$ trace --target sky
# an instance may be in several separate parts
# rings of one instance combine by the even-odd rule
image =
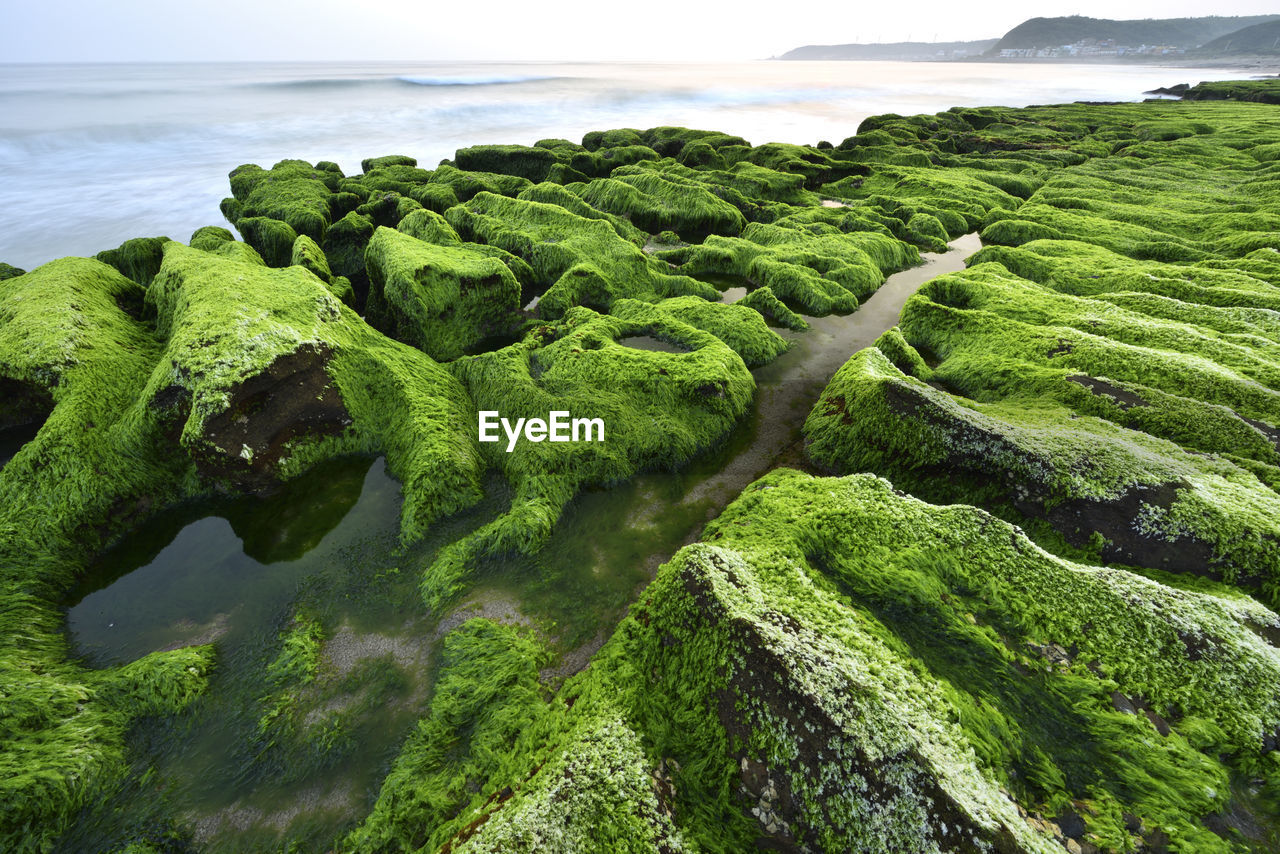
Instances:
[[[0,0],[0,29],[6,33],[5,62],[141,61],[512,60],[745,60],[775,56],[800,45],[859,42],[961,40],[997,37],[1029,17],[1079,14],[1094,17],[1137,18],[1280,13],[1280,0],[1205,2],[1114,0],[1045,0],[1037,3],[1009,0],[972,4],[945,2],[858,3],[842,0],[708,2],[697,0],[641,4],[602,0],[455,0],[446,4],[417,0],[220,0],[214,3],[182,3],[171,0]]]

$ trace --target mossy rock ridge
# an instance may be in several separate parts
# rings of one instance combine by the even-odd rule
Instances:
[[[1256,630],[1280,627],[1277,616],[1246,597],[1179,591],[1131,573],[1067,562],[1034,546],[1020,530],[971,507],[936,507],[908,497],[872,475],[818,478],[782,468],[755,483],[667,564],[589,666],[548,699],[537,689],[537,651],[517,632],[478,620],[459,629],[436,696],[444,698],[393,768],[370,818],[347,839],[348,847],[473,850],[604,844],[631,851],[761,847],[823,851],[1061,851],[1065,840],[1115,852],[1168,843],[1211,852],[1244,851],[1243,842],[1224,839],[1208,828],[1234,805],[1227,775],[1246,769],[1275,785],[1280,768],[1264,737],[1280,722],[1280,702],[1271,690],[1280,662]],[[487,667],[504,673],[498,712],[462,734],[453,706],[487,683],[477,677]],[[590,828],[572,814],[589,809]],[[415,816],[438,815],[425,829]]]

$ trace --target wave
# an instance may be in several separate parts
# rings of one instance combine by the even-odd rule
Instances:
[[[596,100],[607,107],[626,109],[652,109],[666,107],[696,107],[721,108],[786,106],[791,104],[828,103],[854,100],[868,97],[873,91],[859,87],[807,87],[766,89],[762,88],[725,88],[642,90],[621,87],[603,92]]]
[[[361,86],[376,85],[386,82],[386,78],[364,78],[347,77],[343,78],[307,78],[277,81],[262,81],[240,84],[249,88],[280,89],[312,89],[335,88],[349,88]]]
[[[555,76],[523,75],[479,76],[427,76],[403,75],[394,78],[403,83],[422,86],[468,86],[501,85],[561,80],[566,78]]]
[[[386,86],[390,84],[399,86],[452,87],[491,86],[521,84],[564,79],[556,76],[510,74],[512,75],[459,75],[437,76],[403,75],[384,77],[307,78],[277,81],[264,81],[242,84],[252,88],[283,89],[330,89]]]

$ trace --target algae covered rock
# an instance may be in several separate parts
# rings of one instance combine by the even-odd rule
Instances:
[[[272,271],[173,244],[146,299],[156,309],[158,333],[165,338],[164,352],[145,394],[155,418],[189,453],[202,473],[256,490],[307,465],[321,448],[326,456],[345,451],[386,451],[390,470],[405,483],[404,532],[410,536],[435,518],[476,500],[478,456],[465,428],[470,408],[463,389],[425,355],[381,337],[344,306],[314,275],[301,266]]]
[[[772,291],[768,286],[762,286],[751,291],[735,304],[752,308],[770,321],[775,325],[796,331],[803,331],[809,328],[808,323],[801,317],[784,304]]]
[[[348,306],[354,306],[355,296],[350,281],[342,277],[333,275],[326,256],[317,244],[306,235],[298,235],[292,248],[289,266],[303,266],[328,286],[331,291]]]
[[[568,188],[592,206],[608,213],[626,217],[640,228],[653,233],[668,229],[690,234],[738,234],[747,223],[737,209],[722,200],[703,185],[665,172],[644,171],[620,175],[615,171],[615,177],[598,179],[584,185],[572,185]]]
[[[407,155],[394,154],[370,158],[366,158],[361,161],[361,168],[366,174],[380,169],[399,166],[414,167],[418,164],[416,158]]]
[[[1173,571],[1216,575],[1274,598],[1280,561],[1280,531],[1272,521],[1280,507],[1275,495],[1247,471],[1227,461],[1206,460],[1175,445],[1046,403],[1032,408],[1017,400],[1007,405],[973,403],[905,375],[876,349],[859,352],[834,378],[805,425],[813,457],[836,469],[905,473],[911,483],[927,472],[962,474],[1007,491],[1007,500],[1028,516],[1045,519],[1071,543],[1085,548],[1096,535],[1102,538],[1101,556],[1106,560]]]
[[[364,252],[376,228],[370,219],[352,211],[330,227],[325,236],[323,247],[333,273],[349,280],[354,290],[357,307],[363,307],[368,295],[368,278],[364,264]]]
[[[571,307],[560,320],[534,327],[517,345],[459,359],[448,366],[468,390],[478,412],[500,413],[511,424],[562,412],[566,419],[585,419],[579,441],[544,441],[502,432],[495,421],[480,448],[488,463],[501,472],[514,489],[510,511],[467,538],[444,548],[423,575],[422,592],[434,608],[455,596],[479,559],[508,551],[532,554],[544,544],[567,502],[583,487],[621,482],[646,469],[676,469],[725,438],[749,407],[756,385],[736,347],[754,361],[785,350],[785,343],[748,309],[696,310],[685,300],[670,300],[654,304],[619,298],[608,315],[583,307]],[[674,344],[671,352],[628,346],[628,339],[647,337]],[[745,322],[725,334],[727,342],[704,330],[730,327],[732,313]]]
[[[872,470],[903,478],[925,494],[952,501],[966,494],[955,480],[933,476],[942,470],[966,477],[975,499],[1003,501],[1027,517],[1043,519],[1075,547],[1096,548],[1105,560],[1228,579],[1275,602],[1280,545],[1273,471],[1279,460],[1271,426],[1280,420],[1280,377],[1273,340],[1260,336],[1234,341],[1200,325],[1214,322],[1214,312],[1185,311],[1177,320],[1151,316],[1131,292],[1116,303],[1061,294],[1017,277],[990,262],[932,281],[908,302],[901,315],[902,334],[882,339],[881,348],[860,352],[834,377],[806,424],[811,456],[836,470]]]
[[[973,150],[978,135],[991,156],[984,170],[1004,169],[1035,152],[1037,185],[1024,203],[987,195],[982,236],[988,246],[970,261],[970,270],[932,280],[907,302],[897,331],[853,358],[833,381],[806,424],[812,456],[840,472],[870,468],[933,500],[976,502],[1023,522],[1048,546],[1095,559],[1225,579],[1276,603],[1280,536],[1272,521],[1280,474],[1276,426],[1280,419],[1280,352],[1270,314],[1278,305],[1274,270],[1267,263],[1277,226],[1267,205],[1275,190],[1249,151],[1267,146],[1278,130],[1269,118],[1253,126],[1256,136],[1239,137],[1229,118],[1187,122],[1178,108],[1143,105],[1094,110],[1086,124],[1082,106],[957,115],[935,129],[913,120],[886,119],[873,125],[927,136],[957,151]],[[899,173],[906,195],[922,193],[915,174]],[[875,166],[863,188],[896,172]],[[960,156],[965,182],[980,174]],[[1080,157],[1048,157],[1071,147]]]
[[[421,841],[461,850],[493,844],[538,847],[569,839],[626,840],[630,851],[663,851],[674,847],[775,848],[832,851],[1060,851],[1065,839],[1120,851],[1163,840],[1205,851],[1234,850],[1207,826],[1234,804],[1227,776],[1245,767],[1275,785],[1280,767],[1262,739],[1280,720],[1280,702],[1269,687],[1280,674],[1275,652],[1257,632],[1280,621],[1248,598],[1178,591],[1132,574],[1062,561],[1035,547],[1019,530],[971,507],[931,507],[868,475],[823,479],[781,469],[758,481],[666,566],[588,668],[547,700],[535,688],[536,652],[477,623],[459,630],[458,645],[475,657],[441,675],[453,698],[473,696],[482,661],[505,675],[495,714],[465,734],[459,766],[445,758],[444,747],[458,744],[454,710],[434,709],[393,770],[369,819],[347,841],[354,850],[372,850],[420,832],[414,816],[438,815]],[[596,818],[589,830],[565,811],[578,802]],[[495,742],[513,744],[503,765],[484,747]],[[485,646],[460,643],[483,629],[491,639]],[[460,785],[460,771],[481,782],[471,792]]]
[[[915,213],[907,223],[907,230],[917,244],[925,246],[936,252],[945,251],[948,237],[947,232],[937,217],[926,213]]]
[[[788,348],[788,343],[782,337],[768,329],[761,312],[741,302],[730,305],[708,302],[696,297],[680,297],[663,300],[655,305],[663,311],[694,327],[710,332],[736,352],[750,369],[770,363]]]
[[[870,233],[815,233],[797,228],[751,223],[739,238],[711,237],[701,244],[660,252],[658,257],[679,265],[678,270],[695,275],[708,273],[737,275],[759,286],[768,286],[776,297],[799,307],[804,313],[815,316],[850,313],[884,281],[884,273],[919,262],[915,250],[893,239]]]
[[[540,183],[526,189],[519,194],[518,199],[553,204],[585,218],[603,220],[609,223],[622,238],[641,246],[646,242],[647,234],[624,217],[615,215],[596,209],[566,188],[552,183]]]
[[[668,296],[695,295],[714,300],[719,294],[711,286],[683,276],[672,275],[669,266],[647,256],[633,243],[621,238],[609,222],[580,216],[556,205],[483,193],[447,212],[446,219],[463,238],[496,246],[525,260],[530,266],[540,287],[545,289],[538,307],[544,316],[556,317],[577,304],[606,309],[619,297],[651,300]]]
[[[138,428],[135,407],[159,350],[158,342],[131,309],[141,304],[142,288],[106,264],[91,259],[66,258],[0,283],[0,379],[43,394],[48,418],[39,431],[0,471],[0,586],[6,593],[0,616],[0,790],[5,806],[0,815],[0,846],[10,850],[35,850],[52,845],[79,810],[110,794],[127,769],[125,738],[133,719],[147,715],[171,715],[186,707],[203,689],[213,665],[212,649],[200,647],[153,655],[122,668],[89,671],[66,660],[62,593],[104,539],[100,532],[136,518],[140,506],[173,499],[179,491],[174,482],[180,463],[173,454],[153,451],[151,431]],[[6,415],[15,398],[5,397]]]
[[[466,202],[479,193],[491,193],[504,196],[514,197],[534,183],[528,179],[521,176],[490,172],[469,171],[443,164],[432,173],[431,183],[448,186],[456,196],[459,202]]]
[[[867,176],[846,178],[823,187],[823,192],[838,197],[852,199],[870,199],[884,197],[896,203],[914,206],[918,213],[935,217],[959,215],[962,219],[947,230],[948,236],[943,242],[977,226],[989,212],[999,210],[1013,210],[1021,201],[993,184],[995,172],[959,168],[947,169],[883,165],[872,168]]]
[[[126,241],[119,247],[99,253],[95,258],[110,265],[127,277],[145,287],[149,285],[160,265],[164,244],[170,240],[164,236],[156,238],[136,238]]]
[[[93,671],[65,659],[64,596],[107,540],[164,507],[222,490],[259,491],[337,454],[382,453],[404,486],[401,534],[412,541],[437,519],[479,499],[480,459],[469,429],[473,410],[462,386],[424,354],[381,336],[341,304],[317,277],[301,266],[277,270],[224,255],[228,241],[209,253],[170,242],[145,298],[149,313],[144,321],[142,286],[93,259],[62,259],[0,284],[0,382],[42,394],[48,420],[0,471],[0,583],[8,593],[0,622],[0,689],[9,699],[0,710],[0,758],[6,807],[0,821],[0,845],[17,851],[48,846],[88,805],[113,797],[131,766],[124,739],[135,717],[174,715],[204,691],[214,656],[208,645],[158,653],[122,666]]]
[[[469,171],[499,173],[521,177],[537,183],[547,180],[547,176],[553,166],[562,161],[556,152],[542,147],[529,147],[510,145],[485,145],[459,149],[453,158],[458,168]]]
[[[193,248],[208,251],[216,251],[225,244],[234,241],[234,237],[230,231],[220,226],[204,226],[194,231],[188,243]]]
[[[291,263],[294,243],[300,235],[285,222],[267,217],[246,217],[239,218],[236,224],[245,242],[254,248],[268,265],[274,267],[285,267]]]
[[[402,488],[399,549],[377,537],[326,556],[326,571],[298,586],[299,606],[250,659],[267,674],[246,706],[257,733],[233,751],[241,780],[279,763],[281,780],[321,779],[364,744],[308,685],[347,677],[323,672],[329,601],[377,577],[389,614],[411,599],[422,616],[421,719],[361,822],[359,795],[332,806],[346,838],[336,845],[303,814],[265,846],[363,851],[1185,851],[1239,854],[1276,845],[1271,806],[1280,795],[1280,617],[1280,427],[1280,121],[1262,104],[1163,103],[951,110],[934,116],[875,115],[839,147],[765,143],[687,128],[616,129],[526,146],[474,145],[432,170],[405,155],[370,158],[350,177],[330,161],[237,167],[222,211],[245,239],[209,225],[182,244],[142,237],[92,259],[62,259],[27,273],[0,264],[0,428],[23,429],[0,475],[0,849],[81,848],[88,815],[120,818],[98,847],[168,850],[194,832],[176,794],[123,803],[170,780],[133,722],[182,713],[211,685],[213,647],[178,648],[99,670],[67,657],[65,598],[108,544],[167,507],[220,496],[308,489],[325,459],[381,454]],[[853,475],[828,479],[776,468],[697,534],[708,507],[702,487],[769,423],[750,422],[757,368],[777,358],[810,316],[853,312],[892,273],[976,230],[987,245],[964,270],[925,282],[874,346],[851,355],[806,420],[808,462]],[[587,623],[550,621],[636,580],[657,542],[687,543],[659,572],[615,630],[561,657]],[[303,538],[245,522],[229,516],[250,557],[293,560]],[[595,542],[596,529],[616,520],[594,508],[653,504],[668,486],[687,497]],[[464,592],[520,590],[510,615],[466,621]],[[582,538],[600,557],[575,576],[559,572]],[[634,496],[591,494],[650,472]],[[718,301],[729,284],[748,292],[731,306]],[[326,526],[352,503],[325,503]]]
[[[302,160],[282,160],[267,171],[252,163],[238,167],[230,173],[231,188],[236,202],[232,224],[238,226],[241,217],[262,217],[285,223],[298,234],[305,234],[318,242],[323,240],[325,231],[334,217],[329,198],[337,188],[342,175],[329,170],[317,168]]]
[[[502,261],[456,246],[430,244],[389,228],[378,228],[366,251],[366,265],[371,281],[366,316],[369,322],[390,336],[417,346],[434,359],[447,361],[458,357],[485,338],[508,331],[520,306],[520,284]]]

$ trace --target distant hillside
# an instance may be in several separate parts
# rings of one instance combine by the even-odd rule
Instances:
[[[990,52],[997,55],[1004,50],[1040,49],[1075,44],[1089,40],[1100,41],[1112,40],[1119,46],[1161,45],[1185,49],[1198,47],[1233,32],[1259,24],[1280,20],[1280,15],[1241,17],[1214,17],[1126,20],[1097,19],[1078,16],[1049,18],[1032,18],[1015,27],[996,43]]]
[[[1201,49],[1205,52],[1220,55],[1280,55],[1280,20],[1274,20],[1243,28],[1219,37],[1203,45]]]
[[[920,61],[950,59],[980,56],[996,44],[998,39],[932,43],[928,42],[907,42],[872,44],[810,45],[792,49],[778,58],[785,60],[845,60]]]

